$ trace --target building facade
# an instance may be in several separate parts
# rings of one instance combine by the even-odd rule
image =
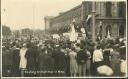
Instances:
[[[69,26],[72,22],[73,19],[75,19],[76,23],[77,26],[81,28],[82,27],[86,28],[86,32],[87,31],[89,35],[92,35],[92,33],[95,39],[99,34],[101,38],[107,37],[108,35],[108,34],[112,37],[116,37],[120,36],[121,37],[125,37],[126,35],[126,3],[124,2],[89,2],[83,1],[82,4],[79,5],[66,12],[64,12],[55,17],[52,17],[48,23],[46,27],[50,27],[51,32],[56,33],[62,33],[67,31],[70,26]],[[92,16],[89,21],[89,23],[88,24],[87,19],[89,15],[93,15]]]
[[[44,17],[45,25],[45,30],[46,30],[50,29],[53,16],[46,16]]]
[[[125,37],[126,35],[126,3],[124,2],[97,2],[96,4],[95,2],[96,9],[95,9],[97,14],[99,14],[99,16],[97,16],[95,20],[97,21],[95,22],[96,28],[94,29],[98,29],[98,30],[96,30],[96,34],[97,32],[98,34],[99,29],[101,29],[102,37],[103,37],[107,36],[108,32],[109,29],[110,35],[112,37],[119,37],[117,36],[121,37]]]

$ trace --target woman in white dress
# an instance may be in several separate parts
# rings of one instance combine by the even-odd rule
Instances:
[[[24,42],[22,49],[21,47],[19,55],[20,57],[20,63],[19,68],[24,70],[25,68],[26,70],[27,61],[25,57],[25,56],[27,49],[26,44]]]

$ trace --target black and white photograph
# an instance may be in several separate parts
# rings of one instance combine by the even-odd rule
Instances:
[[[0,65],[1,75],[0,73],[2,79],[6,79],[13,78],[11,79],[26,78],[45,78],[43,79],[50,78],[55,78],[53,79],[60,78],[127,78],[127,69],[128,71],[127,64],[127,24],[127,0],[1,0],[1,44],[1,52],[0,57],[1,55],[1,67]]]

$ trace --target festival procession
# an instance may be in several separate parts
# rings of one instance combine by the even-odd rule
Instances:
[[[2,76],[5,77],[126,77],[127,67],[126,48],[127,44],[126,35],[126,2],[91,2],[81,1],[83,2],[79,5],[54,17],[48,16],[44,17],[45,26],[45,30],[38,30],[26,28],[18,30],[11,30],[11,27],[5,24],[2,25],[2,37],[1,35],[2,43],[2,48],[1,46],[2,52]],[[107,7],[104,11],[103,7]],[[4,9],[3,11],[5,12],[8,10]],[[113,7],[118,8],[118,10],[113,8]],[[37,15],[32,15],[35,16]]]

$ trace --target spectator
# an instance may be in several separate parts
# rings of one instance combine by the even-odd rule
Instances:
[[[12,56],[13,60],[13,65],[12,63],[13,67],[13,72],[14,76],[20,76],[19,71],[20,58],[19,53],[20,53],[20,49],[18,44],[15,44],[13,47],[13,51],[12,52],[13,58]]]
[[[27,69],[30,70],[37,70],[38,69],[38,65],[39,61],[38,63],[39,59],[39,52],[36,45],[33,43],[35,42],[31,43],[31,45],[28,49],[25,56],[27,60]],[[29,74],[29,76],[36,76],[33,74],[34,75],[30,74]]]
[[[78,72],[78,67],[76,59],[77,53],[75,52],[75,48],[72,48],[70,51],[69,55],[70,59],[70,69],[71,77],[74,77],[72,76],[76,77],[76,75]]]
[[[68,48],[66,48],[66,54],[65,52],[66,60],[66,76],[68,76],[69,78],[70,74],[70,59],[69,55],[70,49]]]
[[[100,46],[97,46],[93,53],[93,61],[95,68],[95,76],[97,73],[97,67],[101,66],[103,62],[103,54]]]
[[[126,76],[127,69],[126,65],[127,67],[126,56],[126,47],[125,46],[121,46],[119,50],[120,54],[121,60],[120,66],[121,76]]]
[[[24,43],[22,48],[20,50],[20,54],[19,52],[20,56],[20,64],[19,66],[22,70],[22,68],[25,69],[26,69],[27,61],[25,57],[27,49],[26,46],[26,44]]]
[[[79,76],[86,76],[86,67],[87,55],[87,51],[83,49],[83,45],[82,47],[78,53],[77,54],[77,60],[78,64]]]
[[[91,65],[91,55],[90,51],[86,50],[87,56],[86,64],[86,68],[88,76],[92,75],[91,74],[91,69],[90,71]]]
[[[21,76],[24,76],[23,71],[26,70],[27,62],[27,60],[25,56],[26,55],[26,51],[29,50],[25,47],[27,47],[26,44],[27,43],[24,43],[22,49],[21,47],[19,55],[20,57],[20,63],[19,67],[21,70]]]
[[[119,71],[120,64],[119,66],[120,62],[120,56],[118,50],[117,52],[117,47],[115,46],[114,45],[113,50],[114,51],[110,52],[111,58],[111,66],[114,72],[114,76],[119,76],[120,74],[120,69]]]

